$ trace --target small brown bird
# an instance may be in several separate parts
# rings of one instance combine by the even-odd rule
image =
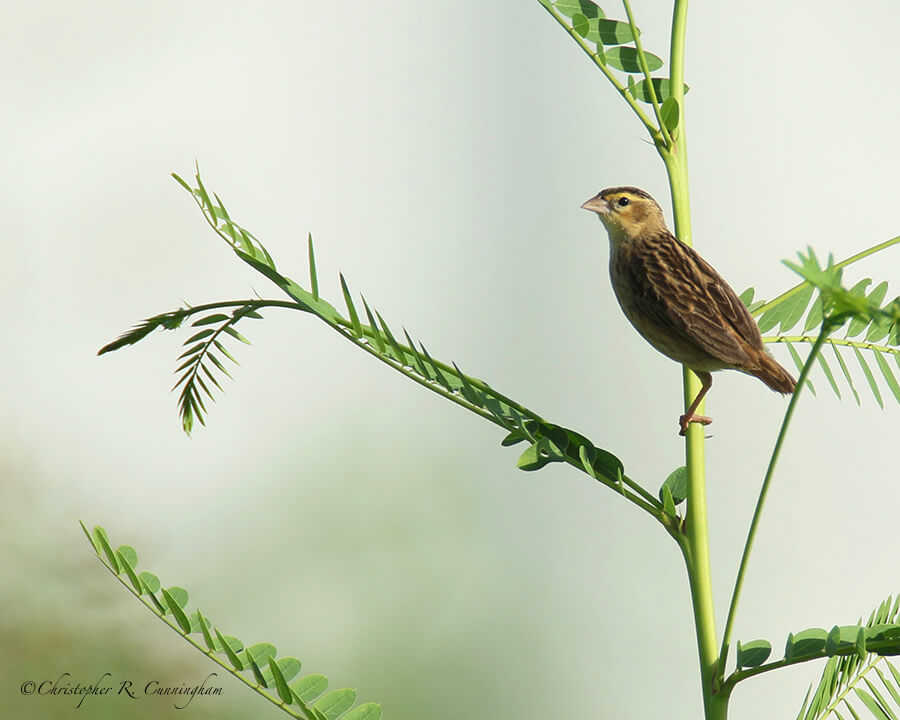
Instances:
[[[659,352],[691,369],[701,381],[702,387],[686,413],[679,418],[680,434],[685,435],[690,423],[710,424],[711,418],[694,414],[712,384],[711,371],[735,369],[758,378],[774,391],[784,394],[793,393],[796,380],[764,350],[759,329],[749,312],[726,281],[690,247],[680,241],[667,229],[661,208],[648,193],[633,187],[615,187],[603,190],[580,207],[597,213],[608,233],[610,242],[609,271],[613,290],[626,317],[640,334]]]

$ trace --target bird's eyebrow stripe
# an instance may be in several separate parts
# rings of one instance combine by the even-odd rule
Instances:
[[[605,189],[599,194],[602,196],[625,193],[632,194],[646,199],[653,200],[652,196],[647,193],[647,192],[635,187],[627,186],[622,186],[618,187],[614,187]]]

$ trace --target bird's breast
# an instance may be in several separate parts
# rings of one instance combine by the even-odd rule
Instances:
[[[631,248],[611,245],[609,273],[614,293],[625,316],[642,337],[658,351],[669,358],[699,371],[712,371],[730,367],[712,356],[678,330],[668,318],[668,310],[663,297],[651,290],[650,284],[642,280],[636,272],[636,265],[630,255]]]

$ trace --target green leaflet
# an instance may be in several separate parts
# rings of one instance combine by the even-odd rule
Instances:
[[[603,45],[608,46],[620,45],[634,41],[634,36],[631,30],[629,23],[621,21],[605,19],[598,19],[591,22],[591,30],[586,34],[588,39]]]
[[[324,675],[318,674],[311,674],[302,677],[296,681],[289,684],[292,690],[297,693],[301,700],[306,703],[311,702],[325,692],[328,686],[328,680]]]
[[[662,485],[660,492],[660,496],[662,503],[663,511],[669,518],[677,518],[677,512],[671,491],[667,485]]]
[[[354,336],[358,339],[363,337],[363,333],[361,323],[343,274],[339,274],[341,287],[350,318]]]
[[[523,452],[519,459],[517,465],[521,470],[530,471],[537,470],[543,467],[550,462],[560,462],[565,460],[565,453],[552,441],[546,437],[540,439]]]
[[[885,381],[898,403],[900,403],[900,385],[897,380],[885,357],[885,352],[876,349],[873,353],[880,370]]]
[[[856,358],[860,366],[872,392],[879,406],[883,409],[884,405],[880,391],[873,375],[864,357],[858,348],[854,347],[853,350]]]
[[[845,362],[838,351],[836,346],[832,345],[832,348],[844,376],[858,405],[860,405],[860,397],[854,386],[853,381]]]
[[[346,714],[342,716],[341,720],[379,720],[382,716],[382,711],[380,705],[371,702],[362,704],[353,709]]]
[[[656,96],[658,102],[663,103],[672,96],[670,80],[667,78],[652,78],[652,83]],[[649,88],[645,79],[635,83],[631,88],[631,93],[637,100],[647,103],[651,103],[651,97]],[[685,83],[684,88],[685,95],[689,90],[689,86]]]
[[[798,373],[802,371],[804,364],[798,353],[791,342],[787,341],[785,343],[798,371]],[[817,395],[816,394],[815,388],[811,380],[807,376],[806,384],[813,396]]]
[[[560,13],[568,17],[572,17],[577,14],[581,14],[587,17],[592,18],[604,17],[604,13],[600,7],[590,0],[560,0],[557,2],[552,3]]]
[[[136,564],[136,554],[133,559],[123,554],[123,550],[127,546],[122,546],[117,550],[116,554],[120,565],[124,570],[136,593],[139,595],[143,594],[143,587],[140,580],[133,569]]]
[[[761,639],[742,644],[741,642],[737,642],[737,663],[738,669],[749,667],[756,667],[763,664],[767,660],[771,653],[772,647],[768,641]]]
[[[319,298],[318,287],[318,278],[316,269],[314,248],[311,233],[308,233],[308,264],[310,280],[311,293],[314,301],[318,302]]]
[[[678,101],[672,97],[667,97],[663,102],[660,111],[661,118],[667,130],[672,134],[677,128],[680,121],[680,110]],[[749,305],[752,300],[753,289],[751,287],[749,299],[745,304]]]
[[[832,389],[839,399],[841,398],[841,394],[831,370],[823,355],[820,353],[817,357],[817,362],[822,369]]]
[[[285,677],[275,659],[270,657],[268,663],[268,669],[274,682],[279,697],[283,703],[290,704],[293,698],[291,691],[287,684]]]
[[[301,668],[301,663],[297,658],[291,657],[283,657],[276,660],[274,656],[269,658],[269,664],[274,662],[277,666],[280,673],[285,682],[289,682],[298,675]],[[263,672],[267,679],[274,678],[271,667],[269,667]]]
[[[824,652],[828,636],[828,632],[821,628],[811,628],[794,634],[790,634],[787,641],[784,655],[785,659],[790,660],[805,656],[813,656],[821,654]]]
[[[198,609],[192,619],[192,632],[195,625],[194,622],[194,617],[196,617],[196,627],[201,632],[204,639],[204,642],[208,650],[215,651],[216,647],[215,643],[210,633],[211,625],[208,620],[204,617],[199,609]]]
[[[687,471],[685,466],[681,466],[672,471],[666,479],[660,489],[660,494],[665,487],[669,492],[673,500],[674,504],[678,505],[686,499],[687,495]],[[661,493],[659,498],[662,499]]]
[[[169,611],[170,611],[184,634],[190,633],[191,627],[190,622],[183,611],[178,599],[174,598],[169,590],[163,588],[162,594]],[[183,592],[186,597],[186,592],[180,588],[176,588]]]
[[[870,319],[863,317],[855,317],[851,320],[845,337],[851,338],[855,337],[862,333],[870,324]],[[866,297],[867,301],[872,304],[880,307],[887,291],[888,286],[887,282],[882,282],[871,291]],[[865,287],[872,282],[869,278],[862,280],[849,292],[862,295]]]
[[[608,48],[605,52],[605,57],[608,64],[617,69],[630,73],[643,73],[643,69],[640,64],[638,52],[636,48],[629,46],[620,46]],[[662,67],[663,63],[662,59],[655,55],[645,52],[644,55],[648,63],[648,67],[651,72]],[[677,116],[677,102],[675,107]]]
[[[784,333],[793,327],[802,317],[813,295],[814,290],[813,286],[807,286],[799,292],[781,302],[762,314],[758,321],[760,331],[764,333],[772,329],[777,325],[781,325],[780,331]]]

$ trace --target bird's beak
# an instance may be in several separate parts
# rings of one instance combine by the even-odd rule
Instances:
[[[610,211],[610,207],[607,201],[599,194],[584,202],[581,206],[582,209],[588,210],[596,213],[599,215],[607,215]]]

